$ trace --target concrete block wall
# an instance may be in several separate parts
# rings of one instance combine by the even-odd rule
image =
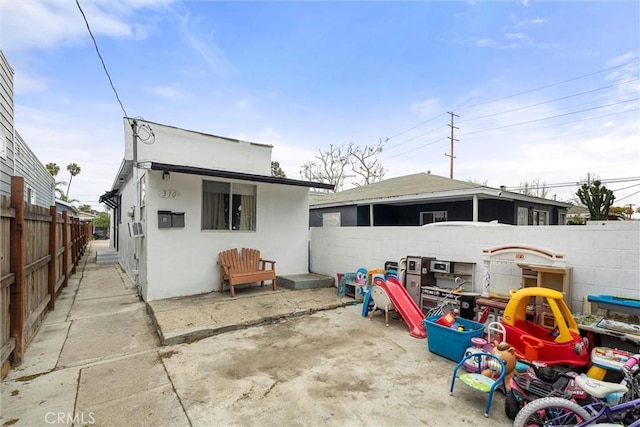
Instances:
[[[640,221],[604,221],[600,222],[590,222],[585,226],[513,226],[443,225],[416,227],[315,227],[310,229],[310,270],[314,273],[334,276],[338,273],[353,272],[360,268],[381,268],[387,260],[397,260],[408,255],[429,256],[442,260],[476,263],[472,291],[481,292],[484,271],[482,250],[503,245],[523,245],[534,246],[565,254],[567,266],[572,268],[572,310],[579,313],[582,309],[582,302],[585,295],[611,295],[640,298]],[[491,266],[492,292],[505,293],[521,286],[521,270],[514,265],[493,262]]]

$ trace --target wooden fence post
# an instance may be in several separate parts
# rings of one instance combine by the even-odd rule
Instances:
[[[76,268],[78,261],[77,232],[77,218],[71,217],[71,230],[72,252],[72,274],[76,274]]]
[[[15,348],[13,354],[13,361],[15,365],[19,365],[23,361],[24,351],[25,298],[25,235],[24,237],[25,219],[24,178],[19,176],[11,176],[11,206],[15,211],[15,218],[11,221],[10,232],[11,262],[11,269],[15,275],[15,282],[11,290],[11,334],[15,339]]]
[[[63,268],[64,278],[63,287],[66,287],[68,285],[69,259],[69,231],[68,227],[69,221],[67,210],[62,212],[63,222],[63,231],[62,235],[63,247]]]
[[[56,206],[50,206],[50,210],[51,220],[49,234],[49,253],[51,257],[48,268],[48,290],[50,297],[49,306],[49,310],[55,310],[56,284],[56,268],[57,258],[56,254],[57,250],[56,240],[57,226],[57,211]]]

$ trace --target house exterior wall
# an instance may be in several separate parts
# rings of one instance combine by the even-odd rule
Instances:
[[[11,192],[11,176],[13,176],[14,165],[13,160],[14,119],[13,82],[13,71],[1,50],[0,53],[0,195],[10,196]]]
[[[127,223],[133,220],[124,214],[120,231],[120,263],[130,277],[134,281],[134,270],[138,271],[138,281],[144,300],[151,300],[203,293],[219,290],[220,284],[217,262],[218,253],[226,249],[247,247],[259,249],[263,258],[276,261],[276,271],[278,275],[307,273],[308,269],[308,188],[205,177],[171,172],[169,180],[163,180],[161,171],[141,170],[138,175],[145,185],[145,202],[136,218],[143,223],[144,235],[136,247],[135,239],[129,236]],[[201,229],[202,183],[205,179],[223,182],[240,182],[257,186],[256,213],[256,231],[225,231]],[[158,211],[185,212],[185,228],[158,228]],[[122,208],[125,213],[134,203],[135,186],[132,178],[126,182],[122,190]],[[160,198],[160,190],[172,190],[176,192],[176,198]],[[136,264],[134,252],[140,260]]]
[[[441,211],[446,211],[448,221],[473,221],[473,200],[459,200],[457,201],[446,201],[397,205],[380,203],[373,206],[374,213],[373,218],[374,226],[420,226],[420,212]],[[524,207],[528,208],[529,225],[533,224],[533,211],[537,210],[547,212],[549,220],[549,225],[558,225],[559,209],[553,206],[519,201],[483,199],[478,202],[478,221],[483,222],[488,222],[496,220],[501,223],[517,225],[517,207]],[[362,212],[369,209],[369,205],[363,204],[358,206],[354,205],[323,208],[310,208],[309,223],[310,227],[322,227],[323,223],[322,216],[325,213],[341,212],[341,226],[369,226],[369,215],[357,215],[358,208]]]
[[[310,270],[315,273],[335,276],[339,272],[352,272],[361,267],[370,268],[382,268],[387,260],[396,261],[408,255],[431,256],[443,260],[476,263],[473,287],[467,291],[481,292],[484,272],[482,250],[502,245],[529,245],[545,248],[565,254],[567,267],[572,267],[572,310],[580,312],[584,295],[604,294],[637,298],[640,293],[640,221],[589,222],[586,226],[549,226],[527,227],[503,226],[449,226],[442,225],[418,227],[318,227],[310,229]],[[507,294],[509,290],[520,288],[522,270],[513,264],[491,263],[492,292]]]
[[[125,176],[120,174],[114,186],[121,198],[120,209],[122,213],[118,231],[113,233],[111,245],[118,248],[120,263],[133,282],[138,284],[143,299],[150,300],[217,291],[220,287],[220,277],[217,262],[218,253],[226,249],[247,247],[259,249],[263,258],[276,261],[277,275],[308,273],[308,233],[309,191],[308,187],[225,179],[173,172],[164,180],[162,171],[150,170],[151,162],[220,170],[267,176],[271,176],[271,146],[209,135],[138,120],[140,138],[136,145],[138,168],[134,167],[123,183],[119,180]],[[202,189],[204,180],[256,185],[256,231],[202,230]],[[185,226],[177,228],[158,228],[158,211],[184,213]],[[125,160],[133,160],[133,136],[129,122],[125,118]],[[141,222],[145,237],[135,238],[129,234],[129,224],[135,221]],[[172,198],[161,194],[161,190],[171,190]],[[136,212],[132,217],[125,214],[130,210]],[[154,136],[148,139],[150,129]]]
[[[25,187],[25,195],[29,194],[28,189],[35,190],[35,204],[41,206],[48,207],[55,204],[54,187],[55,189],[55,179],[30,149],[21,136],[16,131],[15,146],[15,175],[24,177]]]
[[[309,227],[323,227],[323,213],[340,213],[340,226],[344,227],[349,226],[355,226],[360,225],[358,220],[357,209],[356,205],[344,206],[322,209],[313,209],[309,210]]]
[[[146,143],[142,141],[146,135],[144,129],[140,131],[141,137],[137,144],[137,152],[138,162],[155,162],[247,173],[270,176],[271,172],[271,146],[224,138],[153,123],[147,123],[151,128],[155,136],[152,143]],[[129,122],[125,119],[125,159],[133,160],[133,141],[132,132]]]

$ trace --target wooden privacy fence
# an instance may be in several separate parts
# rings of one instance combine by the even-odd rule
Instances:
[[[26,346],[34,336],[48,310],[54,310],[56,295],[60,288],[66,286],[70,275],[73,274],[92,236],[90,223],[83,223],[77,218],[68,216],[67,212],[57,213],[55,205],[48,208],[27,204],[24,199],[24,178],[14,176],[11,181],[12,187],[11,198],[1,196],[0,204],[0,368],[10,360],[15,366],[22,362]]]

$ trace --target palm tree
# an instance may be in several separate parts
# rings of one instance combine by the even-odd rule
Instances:
[[[78,175],[81,171],[81,170],[80,166],[75,163],[70,163],[67,167],[67,171],[69,172],[71,176],[67,187],[67,190],[65,195],[65,199],[69,200],[68,199],[69,190],[73,177]]]
[[[46,165],[46,168],[52,176],[56,177],[60,170],[60,167],[55,163],[51,162]]]

